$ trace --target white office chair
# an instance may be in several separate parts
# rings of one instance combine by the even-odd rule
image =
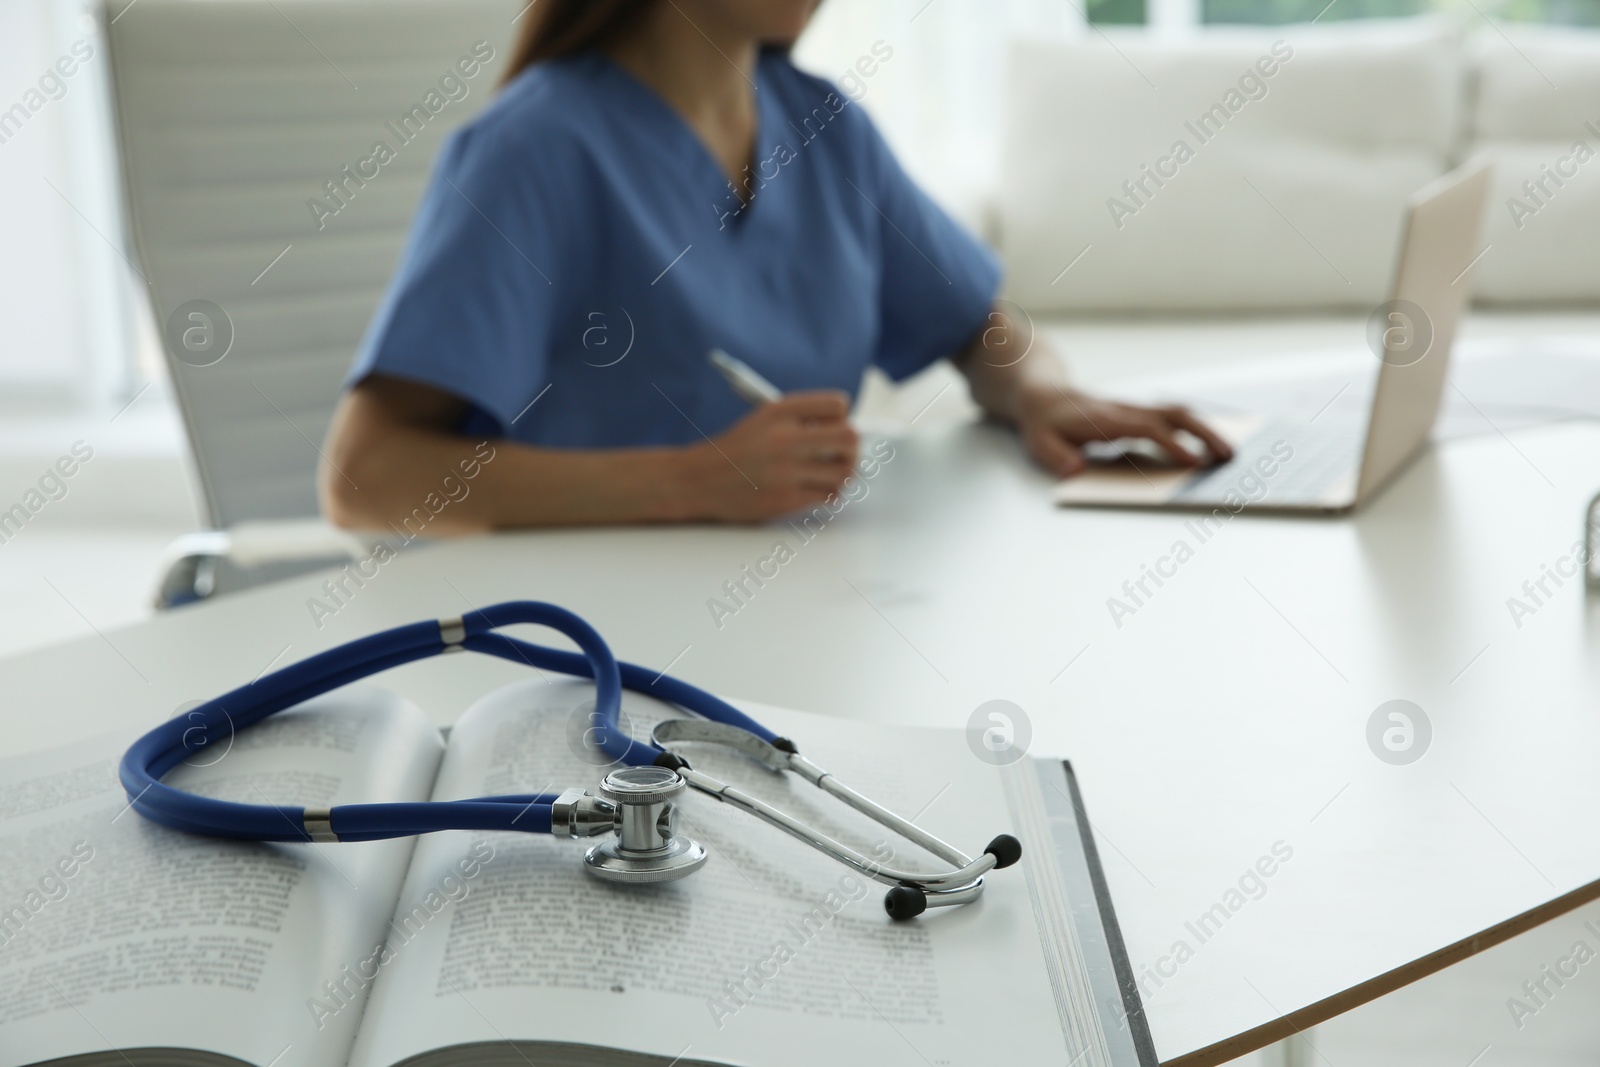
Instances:
[[[108,0],[104,9],[128,223],[189,437],[208,519],[216,529],[178,542],[158,600],[164,606],[306,570],[364,550],[362,543],[319,525],[314,472],[342,378],[388,281],[441,139],[491,99],[527,0]],[[387,161],[374,160],[380,141],[393,153]]]

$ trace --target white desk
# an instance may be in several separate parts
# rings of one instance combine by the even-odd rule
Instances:
[[[805,546],[786,529],[575,530],[435,545],[389,564],[319,631],[306,604],[320,582],[299,580],[0,663],[10,751],[26,750],[118,726],[145,726],[266,669],[376,628],[512,598],[553,599],[589,617],[625,659],[661,666],[727,694],[848,716],[960,726],[980,701],[1006,697],[1030,712],[1036,753],[1070,755],[1078,769],[1134,965],[1176,972],[1146,998],[1156,1045],[1166,1062],[1219,1063],[1413,979],[1455,957],[1427,957],[1556,900],[1555,911],[1600,895],[1600,776],[1600,680],[1593,668],[1600,618],[1574,578],[1517,628],[1505,603],[1574,544],[1584,500],[1600,483],[1600,428],[1567,425],[1459,440],[1428,454],[1357,519],[1234,518],[1118,629],[1105,602],[1187,532],[1184,515],[1056,511],[1006,433],[973,426],[906,439],[865,497]],[[405,668],[383,679],[447,722],[481,693],[522,675],[512,665],[459,655]],[[1393,697],[1421,704],[1435,726],[1431,751],[1409,767],[1381,763],[1364,739],[1369,714]],[[718,630],[705,602],[784,536],[798,556]],[[1203,945],[1188,928],[1280,840],[1294,853]],[[1181,938],[1195,950],[1182,965],[1161,961]]]

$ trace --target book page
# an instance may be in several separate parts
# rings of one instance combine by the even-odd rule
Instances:
[[[326,845],[248,843],[185,834],[154,824],[130,809],[115,772],[131,737],[119,734],[0,763],[0,1067],[12,1067],[72,1055],[155,1046],[202,1049],[265,1067],[337,1067],[348,1057],[389,915],[412,847],[412,840]],[[165,777],[166,783],[240,803],[330,805],[357,801],[426,799],[444,747],[437,731],[416,707],[381,689],[350,688],[316,699],[235,734],[195,739],[192,756]]]
[[[1019,867],[995,872],[981,901],[896,924],[883,911],[884,888],[738,810],[691,791],[684,799],[680,829],[709,847],[710,861],[685,880],[649,886],[604,883],[585,873],[581,857],[592,841],[513,834],[437,834],[419,843],[399,912],[438,886],[473,847],[491,856],[443,914],[419,931],[375,986],[352,1067],[386,1067],[444,1045],[515,1040],[608,1046],[682,1062],[782,1065],[924,1061],[954,1067],[992,1065],[1000,1048],[1015,1062],[1070,1062],[1026,882]],[[750,713],[797,742],[801,751],[840,778],[973,855],[1013,824],[998,769],[977,759],[960,732],[886,728],[751,706]],[[585,683],[530,681],[493,693],[468,711],[453,730],[435,799],[597,786],[605,758],[582,747],[591,690]],[[943,865],[792,775],[780,775],[717,747],[682,747],[695,766],[777,805],[882,862],[916,869]],[[667,707],[629,692],[624,699],[626,733],[643,739]]]

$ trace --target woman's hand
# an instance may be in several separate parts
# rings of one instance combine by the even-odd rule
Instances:
[[[1226,441],[1183,406],[1146,407],[1095,398],[1071,387],[1052,381],[1024,380],[1018,383],[1016,414],[1017,430],[1034,461],[1063,479],[1078,473],[1087,465],[1079,446],[1090,441],[1111,441],[1123,438],[1149,439],[1159,446],[1174,462],[1187,467],[1229,460],[1234,453]],[[1185,431],[1201,441],[1207,455],[1198,454],[1179,440],[1178,431]]]
[[[693,517],[725,521],[760,521],[815,506],[842,489],[846,479],[853,473],[859,445],[858,435],[848,421],[849,399],[844,393],[830,390],[794,393],[759,407],[717,437],[686,450],[689,472],[688,496],[695,502]]]
[[[1197,437],[1213,462],[1231,459],[1234,451],[1222,437],[1181,406],[1146,407],[1094,398],[1068,385],[1064,367],[1037,335],[1030,320],[1019,322],[999,304],[989,313],[988,324],[955,359],[955,366],[967,379],[974,399],[990,416],[1014,425],[1035,462],[1063,479],[1078,473],[1087,465],[1080,448],[1087,442],[1134,438],[1152,440],[1179,464],[1191,468],[1207,462],[1208,457],[1197,454],[1179,440],[1179,430]]]

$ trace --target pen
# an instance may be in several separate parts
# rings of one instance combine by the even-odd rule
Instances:
[[[782,398],[781,391],[745,363],[720,349],[712,349],[708,354],[708,361],[724,378],[739,397],[754,406],[772,402]]]

